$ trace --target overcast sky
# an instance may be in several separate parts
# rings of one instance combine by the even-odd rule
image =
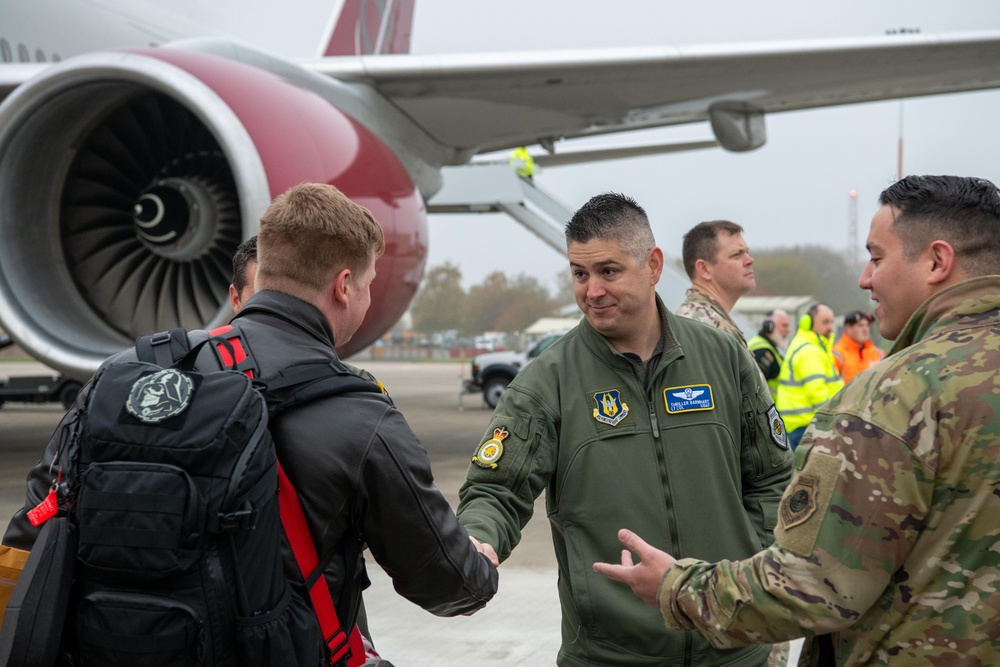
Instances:
[[[573,210],[596,193],[612,190],[632,195],[649,212],[658,243],[668,254],[678,255],[682,233],[701,220],[728,218],[744,226],[751,249],[816,243],[842,251],[849,245],[849,191],[857,190],[860,257],[878,193],[896,179],[900,102],[886,102],[768,116],[766,146],[748,154],[729,154],[720,149],[547,169],[536,176],[537,182]],[[919,28],[922,33],[1000,29],[1000,2],[989,0],[942,2],[938,0],[870,0],[737,2],[728,0],[621,0],[617,2],[582,0],[417,0],[412,43],[413,53],[466,52],[711,43],[883,35],[887,29]],[[904,173],[946,173],[981,176],[1000,184],[1000,91],[908,100],[903,105]],[[429,267],[448,261],[460,266],[467,286],[493,271],[531,274],[551,286],[556,273],[565,269],[565,259],[506,216],[492,215],[431,215]],[[707,138],[711,134],[706,124],[652,132],[656,140]],[[642,135],[629,132],[610,141],[638,143]]]

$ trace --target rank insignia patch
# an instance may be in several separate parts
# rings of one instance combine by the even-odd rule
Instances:
[[[811,517],[817,508],[816,500],[819,489],[819,476],[804,473],[799,475],[792,488],[783,499],[780,508],[780,518],[782,527],[786,530],[803,523]]]
[[[494,429],[494,437],[481,444],[472,460],[477,466],[488,469],[493,469],[497,468],[497,462],[503,454],[503,446],[502,442],[509,434],[505,426]]]
[[[667,413],[675,413],[693,411],[714,410],[714,401],[711,387],[707,384],[672,387],[664,390],[664,397]]]
[[[774,443],[782,449],[788,450],[787,434],[785,430],[783,422],[775,406],[771,406],[767,414],[770,427],[771,436]]]
[[[627,405],[621,399],[620,390],[605,390],[595,393],[593,396],[597,406],[593,411],[593,415],[596,420],[602,423],[615,426],[619,423],[627,416],[629,409]]]

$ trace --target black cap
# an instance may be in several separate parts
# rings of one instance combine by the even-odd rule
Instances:
[[[852,311],[846,314],[844,318],[844,325],[852,325],[864,319],[871,323],[875,320],[873,314],[858,310],[856,311]]]

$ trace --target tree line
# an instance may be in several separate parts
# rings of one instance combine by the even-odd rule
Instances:
[[[461,336],[471,336],[486,331],[522,331],[540,318],[553,315],[559,308],[574,302],[572,279],[568,269],[556,276],[556,289],[551,292],[536,277],[523,274],[509,276],[499,271],[490,274],[479,284],[463,289],[461,270],[456,264],[446,263],[428,269],[410,312],[414,330],[427,335],[444,330],[457,330]],[[752,250],[757,287],[753,294],[760,296],[812,296],[816,301],[828,304],[838,314],[869,307],[869,295],[858,287],[858,280],[863,266],[854,267],[839,253],[820,246],[799,246],[790,248]]]

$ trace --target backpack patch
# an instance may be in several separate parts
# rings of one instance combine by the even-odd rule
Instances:
[[[146,423],[156,423],[181,414],[190,404],[193,392],[193,383],[190,377],[174,369],[167,368],[141,378],[134,383],[126,403],[126,408],[129,413]]]

